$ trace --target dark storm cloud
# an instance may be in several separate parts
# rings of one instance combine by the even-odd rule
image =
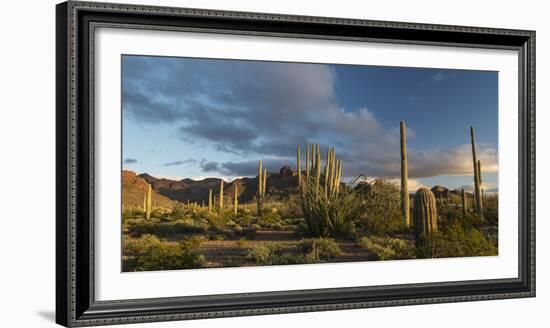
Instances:
[[[254,176],[258,174],[258,170],[259,162],[254,160],[249,161],[235,162],[225,162],[220,165],[220,172],[227,175],[232,176]],[[267,169],[269,173],[270,172],[278,173],[281,167],[288,165],[295,171],[296,167],[292,166],[292,159],[268,159],[262,161],[263,167]]]
[[[219,171],[218,163],[213,161],[207,161],[203,159],[200,164],[201,169],[205,172],[210,172]]]
[[[124,160],[124,164],[135,164],[139,162],[135,159],[131,158],[127,158]]]
[[[195,159],[190,158],[185,160],[181,160],[165,163],[161,166],[165,167],[172,166],[177,166],[189,163],[195,163],[198,161]]]
[[[394,126],[383,125],[367,108],[346,110],[339,105],[335,93],[336,74],[330,66],[314,64],[291,65],[283,63],[266,62],[139,57],[124,57],[123,99],[125,115],[143,124],[171,123],[176,125],[179,137],[186,142],[199,143],[217,150],[246,157],[277,158],[278,164],[293,166],[297,145],[304,147],[307,143],[320,143],[325,154],[327,144],[336,148],[338,158],[344,159],[344,175],[351,176],[362,174],[373,176],[396,177],[400,173],[398,121]],[[425,177],[443,174],[471,174],[470,155],[465,144],[454,149],[428,152],[415,152],[413,148],[409,148],[409,174],[411,178]],[[238,176],[254,174],[258,162],[239,161],[222,163],[212,162],[201,162],[200,166],[204,172],[217,172]],[[485,172],[496,172],[496,150],[480,147],[478,154],[486,168]],[[445,77],[435,74],[431,80],[440,81]],[[414,140],[414,132],[408,130],[409,139]]]

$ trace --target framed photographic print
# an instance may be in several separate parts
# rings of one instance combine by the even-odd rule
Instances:
[[[359,20],[71,1],[57,5],[57,323],[66,326],[81,326],[482,300],[535,296],[535,31]]]

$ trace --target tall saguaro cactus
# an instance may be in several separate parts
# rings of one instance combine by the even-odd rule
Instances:
[[[432,191],[426,188],[419,188],[414,196],[413,216],[414,222],[414,230],[417,240],[422,234],[429,235],[438,231],[437,222],[438,215],[437,213],[436,198]]]
[[[152,188],[151,184],[148,184],[147,186],[147,190],[145,196],[145,208],[144,210],[146,219],[150,219],[151,215],[152,201]]]
[[[406,134],[406,129],[405,122],[401,120],[400,125],[400,138],[401,160],[401,204],[402,216],[404,223],[409,227],[411,223],[410,218],[410,206],[409,202],[408,185],[408,166],[407,157]]]
[[[237,214],[238,206],[238,186],[239,185],[235,184],[234,193],[234,214]]]
[[[479,165],[476,154],[475,137],[475,133],[472,125],[470,130],[471,140],[472,154],[474,173],[474,186],[476,211],[481,220],[483,220],[483,212],[481,196],[480,178],[479,169]]]
[[[318,143],[316,146],[315,171],[315,175],[316,191],[317,195],[319,192],[320,185],[321,169],[321,161],[320,146]]]
[[[219,209],[222,210],[223,208],[224,189],[224,182],[222,179],[220,183],[219,205]]]
[[[209,193],[208,206],[208,212],[211,212],[212,210],[213,201],[212,200],[212,189],[209,189]]]
[[[465,192],[463,188],[461,191],[462,213],[463,219],[466,219],[467,207],[467,201],[465,196]]]
[[[306,180],[305,178],[306,186],[307,186],[309,180],[310,170],[309,166],[310,158],[310,150],[309,145],[306,145],[306,160],[305,164],[306,168]]]
[[[298,188],[300,189],[302,184],[301,173],[301,153],[300,146],[298,146],[297,149],[297,170]]]
[[[265,194],[265,187],[266,183],[267,169],[263,168],[262,166],[262,162],[260,159],[259,163],[258,174],[258,181],[257,202],[257,208],[258,216],[261,216],[263,212],[263,202]],[[306,165],[307,167],[307,162]]]

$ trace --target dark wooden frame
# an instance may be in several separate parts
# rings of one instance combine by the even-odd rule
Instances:
[[[56,108],[57,137],[56,198],[57,217],[56,240],[56,322],[65,326],[83,326],[188,319],[360,308],[525,297],[535,297],[535,32],[531,31],[331,18],[250,13],[101,3],[70,1],[57,5]],[[93,126],[94,122],[93,83],[93,44],[94,30],[98,27],[192,31],[281,37],[310,38],[394,43],[508,49],[516,50],[519,55],[519,206],[518,210],[519,230],[519,277],[514,279],[485,280],[364,287],[340,288],[172,298],[99,301],[94,300],[94,278],[93,201],[94,197],[93,162],[94,149]]]

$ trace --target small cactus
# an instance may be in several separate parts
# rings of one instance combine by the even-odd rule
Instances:
[[[429,235],[438,231],[437,222],[438,216],[435,196],[432,191],[427,188],[419,188],[415,194],[414,199],[413,214],[414,226],[414,230],[417,240],[422,234]]]

